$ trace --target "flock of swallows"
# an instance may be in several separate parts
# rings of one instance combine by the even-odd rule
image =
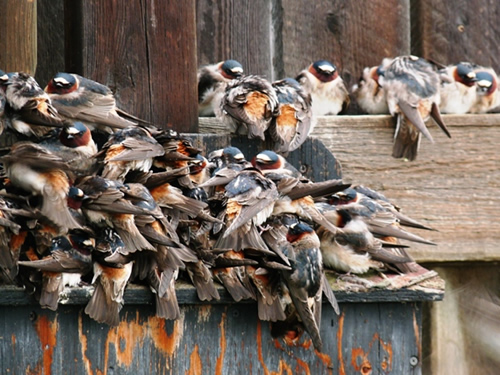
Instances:
[[[314,127],[315,116],[336,115],[349,104],[350,95],[334,64],[324,60],[317,61],[298,74],[295,79],[289,78],[271,83],[258,76],[244,76],[241,64],[234,60],[228,60],[218,64],[207,66],[199,71],[199,113],[203,116],[215,116],[228,125],[233,132],[247,134],[252,138],[269,138],[271,147],[276,151],[285,153],[297,149]],[[369,114],[390,114],[396,117],[396,125],[392,157],[413,160],[417,157],[421,133],[433,143],[433,139],[425,123],[432,117],[447,136],[451,136],[442,119],[441,113],[463,114],[468,113],[487,113],[500,105],[500,96],[498,92],[498,79],[494,70],[466,62],[445,66],[414,56],[409,55],[383,59],[379,66],[365,68],[359,83],[351,89],[351,95],[357,102],[361,110]]]
[[[340,180],[310,181],[285,160],[286,154],[302,145],[317,115],[340,112],[348,94],[334,66],[325,60],[313,63],[294,80],[288,79],[271,84],[257,76],[243,76],[242,66],[233,59],[199,69],[199,113],[219,115],[236,132],[271,141],[270,147],[248,161],[238,148],[230,146],[204,156],[189,139],[172,130],[160,129],[117,108],[112,92],[108,87],[75,74],[57,73],[44,89],[27,73],[0,73],[0,120],[2,133],[12,132],[22,140],[7,148],[0,158],[3,169],[0,194],[0,283],[20,285],[37,298],[42,307],[55,310],[66,285],[93,285],[93,293],[84,311],[98,322],[117,326],[125,288],[130,281],[147,285],[154,291],[157,316],[167,319],[177,319],[180,313],[175,291],[175,282],[179,277],[192,281],[202,302],[220,299],[214,280],[220,282],[235,300],[252,299],[257,301],[259,319],[273,322],[272,334],[292,344],[307,330],[316,349],[321,350],[320,324],[322,295],[326,297],[338,314],[338,306],[324,272],[324,267],[353,276],[371,270],[410,273],[420,270],[399,239],[434,244],[404,228],[433,229],[406,216],[382,194],[363,186],[346,184]],[[377,70],[379,86],[377,95],[384,90],[390,107],[391,94],[381,79],[394,80],[398,72],[390,74],[392,66]],[[427,66],[421,60],[402,56],[397,66]],[[424,84],[428,81],[418,74],[414,85]]]

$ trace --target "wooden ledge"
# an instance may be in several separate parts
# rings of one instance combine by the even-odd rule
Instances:
[[[380,191],[402,208],[404,213],[436,229],[435,232],[411,230],[417,234],[436,242],[438,247],[411,243],[410,252],[419,263],[429,262],[500,261],[500,170],[500,114],[483,114],[479,115],[443,115],[452,136],[451,140],[434,124],[429,125],[435,144],[430,143],[426,138],[422,140],[418,159],[413,162],[392,158],[393,120],[389,115],[367,116],[327,116],[319,118],[311,137],[320,139],[341,164],[343,179],[348,182],[365,185]],[[200,133],[210,133],[227,134],[227,130],[215,118],[199,118]]]

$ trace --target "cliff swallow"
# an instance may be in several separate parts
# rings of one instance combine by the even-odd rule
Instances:
[[[411,161],[416,158],[422,133],[433,143],[433,139],[424,122],[432,117],[447,136],[452,138],[441,118],[439,110],[440,98],[439,94],[440,76],[429,62],[416,56],[401,56],[394,59],[379,78],[379,82],[386,92],[387,101],[391,115],[397,116],[397,121],[394,139],[394,143],[392,156],[396,158],[406,158]]]
[[[92,268],[91,252],[95,249],[95,241],[89,234],[82,231],[73,231],[64,236],[59,236],[52,239],[52,243],[49,249],[49,254],[39,260],[23,261],[19,261],[20,266],[28,267],[37,269],[42,272],[42,284],[39,302],[42,308],[47,308],[56,311],[60,295],[66,286],[79,286],[81,276],[90,272]]]
[[[109,139],[95,156],[97,158],[102,161],[104,165],[101,174],[102,177],[113,180],[125,181],[127,174],[132,171],[149,172],[153,164],[153,158],[165,154],[163,146],[157,142],[145,128],[135,126],[122,129],[111,135]]]
[[[198,106],[199,116],[214,116],[215,114],[214,109],[220,106],[220,102],[227,84],[231,80],[240,78],[245,73],[242,66],[237,60],[226,60],[218,63],[201,67],[198,71]]]
[[[45,88],[45,91],[52,100],[54,106],[62,117],[73,121],[77,120],[83,122],[88,126],[95,127],[111,132],[108,127],[115,128],[124,128],[141,124],[148,123],[117,108],[115,99],[111,90],[106,86],[94,81],[75,74],[59,72],[51,79]]]
[[[52,135],[41,140],[39,144],[66,161],[71,170],[79,175],[88,174],[92,174],[96,166],[96,161],[93,157],[98,151],[97,146],[93,139],[89,128],[79,121],[74,123],[66,122],[64,127],[59,131]]]
[[[441,113],[458,114],[464,114],[469,112],[476,98],[476,87],[475,83],[477,80],[472,63],[462,62],[457,64],[446,67],[445,72],[449,78],[450,83],[442,80],[440,90],[440,96],[441,98],[439,108]]]
[[[134,206],[126,197],[126,190],[122,184],[116,181],[105,179],[99,176],[86,176],[77,183],[76,187],[84,192],[84,197],[77,197],[70,202],[76,208],[81,208],[86,218],[89,225],[95,228],[113,228],[121,238],[125,244],[124,248],[126,253],[132,253],[142,250],[149,250],[154,251],[155,249],[147,239],[140,232],[135,222],[135,215],[148,215],[148,211],[140,207]]]
[[[475,71],[477,81],[476,84],[476,99],[470,110],[470,113],[485,113],[489,112],[500,105],[500,96],[498,93],[498,77],[495,71],[490,68],[483,68],[477,67]]]
[[[311,96],[305,92],[297,81],[291,78],[288,78],[272,83],[276,92],[278,100],[278,113],[274,118],[268,130],[270,137],[274,143],[273,149],[277,152],[286,155],[300,147],[305,141],[314,128],[314,121],[311,105]]]
[[[312,101],[312,112],[315,116],[336,115],[345,107],[349,104],[349,95],[342,78],[341,78],[335,65],[328,61],[324,60],[318,60],[309,65],[309,67],[300,72],[296,78],[307,94],[311,95]]]
[[[6,123],[15,131],[24,135],[29,136],[41,137],[50,131],[52,127],[60,127],[64,124],[57,111],[53,106],[49,97],[41,88],[33,77],[26,73],[20,72],[9,75],[9,79],[2,85],[6,86],[5,93],[5,97],[7,104],[6,111],[10,121]]]
[[[119,314],[124,302],[123,296],[132,272],[133,262],[131,259],[120,263],[115,263],[107,262],[105,259],[118,252],[125,246],[119,235],[115,232],[111,230],[105,230],[96,240],[96,247],[92,254],[94,275],[92,282],[94,289],[92,296],[86,306],[84,311],[93,319],[100,323],[105,323],[111,326],[118,326],[120,319]]]
[[[262,239],[258,231],[258,226],[264,223],[271,214],[273,210],[274,204],[278,198],[279,194],[274,183],[270,180],[264,177],[261,172],[253,168],[249,168],[240,172],[237,177],[225,186],[225,196],[227,200],[225,212],[225,218],[226,228],[223,234],[219,238],[213,248],[222,249],[229,249],[237,251],[247,248],[267,250],[267,246]]]
[[[231,181],[244,169],[252,166],[246,159],[244,155],[238,147],[229,146],[223,149],[214,151],[208,156],[212,158],[220,158],[220,165],[214,171],[212,176],[206,181],[199,186],[205,188],[220,186],[224,186]]]
[[[260,138],[263,142],[265,139],[265,132],[268,128],[272,119],[278,112],[278,98],[270,82],[262,77],[253,75],[249,75],[228,83],[219,108],[216,113],[217,117],[229,126],[231,134],[248,134],[249,139]]]
[[[338,180],[333,180],[322,183],[315,184],[303,183],[303,179],[300,173],[292,166],[288,163],[284,157],[269,150],[265,150],[257,155],[253,161],[257,168],[268,178],[275,184],[280,195],[278,199],[274,203],[272,215],[275,216],[286,214],[295,214],[305,220],[311,220],[320,225],[335,233],[339,230],[332,223],[327,220],[315,206],[312,194],[326,195],[331,191],[337,191],[346,187]]]
[[[395,253],[382,247],[384,243],[373,235],[370,231],[366,223],[359,217],[350,214],[349,211],[343,208],[336,209],[322,212],[325,217],[341,230],[334,234],[322,228],[318,229],[318,234],[321,240],[321,249],[325,267],[331,268],[335,270],[350,273],[365,273],[371,268],[379,269],[383,268],[383,263],[406,263],[413,260],[406,254]],[[392,247],[399,247],[393,243]]]
[[[67,201],[70,182],[67,174],[68,166],[61,158],[42,147],[36,144],[28,142],[24,142],[13,145],[9,154],[5,155],[0,159],[3,163],[6,175],[12,184],[34,195],[42,197],[41,209],[41,213],[60,228],[63,233],[70,229],[80,228],[80,226],[73,217],[69,211]]]
[[[387,103],[385,90],[380,86],[378,80],[382,65],[378,66],[370,67],[365,67],[358,83],[352,88],[353,96],[363,112],[370,114],[389,114],[389,109]]]
[[[287,254],[291,260],[292,270],[281,272],[292,302],[286,309],[287,315],[287,320],[281,325],[276,325],[275,327],[286,325],[299,319],[311,338],[314,346],[316,350],[322,351],[322,340],[320,334],[321,312],[323,281],[323,266],[322,255],[320,249],[320,240],[312,228],[303,222],[292,224],[288,230],[287,239],[291,246],[287,249]],[[275,328],[272,333],[282,334],[284,332],[277,332]],[[289,328],[294,329],[293,325]]]

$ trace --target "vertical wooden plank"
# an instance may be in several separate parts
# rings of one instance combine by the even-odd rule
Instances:
[[[194,28],[194,0],[179,2],[174,1],[136,0],[121,2],[111,0],[93,1],[66,1],[66,7],[68,28],[76,28],[76,44],[67,46],[72,59],[68,67],[85,76],[107,85],[114,91],[119,107],[135,115],[150,121],[161,127],[169,125],[179,131],[197,132],[196,53],[196,44]]]
[[[0,0],[0,69],[7,72],[24,71],[32,75],[36,74],[35,73],[37,62],[37,4],[36,0]]]
[[[241,63],[248,74],[260,74],[271,80],[275,78],[273,74],[272,59],[271,0],[196,0],[197,37],[198,61],[199,65],[212,63],[231,58],[237,60]]]
[[[363,0],[350,2],[338,0],[329,1],[323,0],[312,2],[304,0],[281,0],[283,11],[282,37],[284,74],[293,77],[313,61],[321,59],[326,59],[336,64],[347,86],[351,87],[359,78],[364,67],[377,65],[385,57],[410,53],[409,0],[397,0],[379,1]]]
[[[166,125],[179,131],[194,133],[198,131],[197,82],[197,72],[195,4],[194,0],[183,1],[169,0],[147,0],[145,16],[146,24],[146,36],[148,45],[149,81],[150,88],[152,120],[162,126]]]
[[[444,64],[450,64],[462,61],[470,61],[481,65],[493,67],[497,72],[500,68],[500,61],[497,56],[500,48],[500,25],[498,21],[500,14],[500,8],[496,0],[477,0],[473,2],[462,0],[452,2],[432,0],[423,0],[416,2],[412,2],[412,37],[412,52],[421,56],[432,59]]]
[[[64,0],[37,0],[37,65],[35,77],[43,88],[46,84],[58,71],[65,71],[64,36],[65,38],[64,25]]]

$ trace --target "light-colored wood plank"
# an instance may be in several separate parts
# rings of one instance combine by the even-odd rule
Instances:
[[[393,129],[391,116],[336,116],[319,118],[312,136],[317,137],[330,149],[342,166],[343,179],[354,184],[362,184],[380,191],[402,208],[403,212],[439,230],[435,232],[412,230],[418,234],[436,242],[439,246],[430,246],[412,243],[410,251],[418,262],[483,261],[500,260],[500,195],[500,155],[498,143],[500,139],[500,115],[496,114],[481,115],[443,116],[453,138],[449,139],[434,125],[429,126],[436,143],[423,139],[417,161],[409,162],[391,157]],[[214,119],[200,119],[200,132],[228,132]]]

